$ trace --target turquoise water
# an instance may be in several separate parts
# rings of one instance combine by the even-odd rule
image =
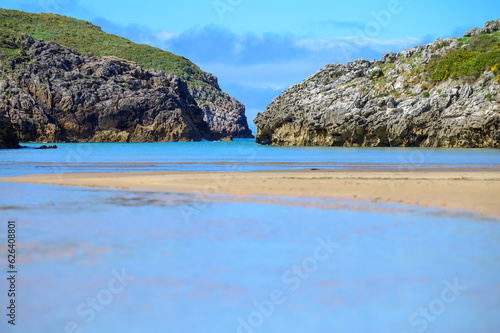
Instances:
[[[42,144],[24,144],[32,149],[11,150],[0,150],[0,175],[5,176],[38,173],[101,171],[158,171],[181,170],[244,171],[253,170],[303,168],[313,167],[320,168],[369,168],[386,167],[403,168],[500,167],[500,154],[498,150],[490,149],[381,148],[306,147],[273,147],[257,145],[250,139],[241,139],[233,142],[155,143],[82,143],[78,144],[60,143],[57,150],[38,150],[34,149]]]
[[[0,332],[235,332],[239,333],[268,332],[454,332],[500,332],[500,223],[473,215],[407,206],[351,203],[325,199],[318,201],[282,198],[266,204],[258,198],[239,200],[230,197],[185,195],[9,183],[0,183],[0,216],[4,224],[0,231],[2,262],[0,290],[2,309],[7,305],[6,256],[7,220],[17,220],[18,273],[17,326],[7,325],[5,313],[0,324]],[[500,156],[496,150],[301,148],[278,148],[257,146],[247,139],[230,143],[120,144],[60,144],[57,150],[0,150],[0,171],[2,176],[34,173],[86,171],[214,170],[218,171],[323,167],[376,167],[432,168],[471,167],[499,168]]]

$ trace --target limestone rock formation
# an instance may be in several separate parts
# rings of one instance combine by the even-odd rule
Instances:
[[[188,89],[197,102],[200,107],[204,112],[204,120],[208,123],[211,130],[216,133],[220,134],[222,137],[229,136],[236,138],[252,138],[253,136],[249,128],[245,112],[245,106],[237,100],[221,90],[216,77],[208,73],[201,75],[201,81],[206,84],[193,88]]]
[[[495,21],[490,21],[486,22],[485,27],[481,28],[474,28],[467,31],[464,35],[464,37],[470,37],[493,32],[498,31],[500,30],[500,19],[499,19]]]
[[[42,39],[46,41],[52,41],[76,51],[81,55],[114,56],[137,63],[145,69],[151,69],[164,72],[178,77],[187,84],[190,93],[204,113],[203,118],[208,124],[213,134],[220,137],[228,136],[235,137],[252,137],[245,114],[244,106],[221,90],[215,76],[202,70],[187,58],[147,45],[135,43],[122,37],[105,33],[101,28],[89,22],[55,14],[33,13],[4,9],[0,8],[0,54],[1,62],[5,65],[9,60],[19,58],[18,50],[22,47],[26,53],[30,46],[25,43],[21,46],[9,37],[14,36],[18,38],[22,32],[30,32],[35,39]],[[134,136],[127,137],[121,129],[104,129],[102,133],[98,133],[92,140],[96,141],[106,137],[114,141],[133,140]],[[0,74],[0,80],[4,79]]]
[[[259,113],[254,122],[257,126],[256,143],[280,145],[358,146],[414,146],[437,147],[481,147],[500,148],[500,75],[498,67],[486,68],[482,74],[471,77],[449,78],[435,82],[428,79],[426,70],[433,59],[447,55],[451,51],[469,47],[456,37],[443,40],[439,39],[432,43],[411,48],[400,53],[389,53],[384,55],[381,61],[356,60],[345,64],[330,64],[306,79],[301,84],[292,86],[280,96],[276,97],[263,113]],[[468,31],[466,37],[499,31],[500,20],[486,23],[485,28]],[[500,37],[495,34],[490,37],[494,40]]]

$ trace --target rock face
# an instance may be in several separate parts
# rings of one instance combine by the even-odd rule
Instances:
[[[204,119],[209,125],[212,132],[222,137],[228,136],[235,137],[252,137],[245,115],[245,110],[243,105],[222,91],[219,86],[216,77],[202,70],[187,58],[147,45],[134,43],[122,37],[105,33],[99,26],[94,25],[89,22],[55,14],[31,13],[5,9],[0,8],[0,57],[4,56],[8,59],[17,55],[9,50],[19,48],[15,41],[1,36],[18,36],[23,32],[30,32],[34,38],[52,41],[76,51],[82,55],[91,54],[97,56],[113,56],[134,62],[146,69],[151,69],[175,75],[187,83],[189,91],[198,105],[204,112]],[[108,132],[96,135],[95,140],[108,137],[113,140],[122,141],[127,139],[122,131],[113,130],[112,133]]]
[[[500,19],[496,20],[498,21],[487,21],[484,28],[474,28],[467,31],[464,35],[464,37],[470,37],[493,32],[500,30]]]
[[[189,91],[195,99],[200,107],[204,112],[204,119],[209,125],[210,129],[214,132],[218,133],[223,137],[228,136],[236,138],[252,138],[253,136],[248,126],[244,105],[221,90],[216,77],[207,73],[201,75],[201,81],[206,84],[195,88],[189,88]]]
[[[19,139],[11,123],[9,118],[5,117],[4,115],[0,113],[0,149],[11,148],[19,148]]]
[[[70,49],[53,42],[35,41],[31,36],[24,34],[18,39],[4,37],[3,44],[9,48],[10,57],[2,60],[0,67],[0,112],[10,118],[13,125],[22,141],[79,142],[85,141],[108,142],[118,141],[125,142],[194,141],[205,139],[216,139],[222,136],[211,131],[207,123],[203,120],[204,114],[189,92],[186,84],[175,76],[152,70],[145,70],[135,63],[114,57],[102,57],[82,56]]]
[[[500,148],[500,85],[498,73],[487,70],[474,80],[450,79],[441,82],[427,84],[423,78],[422,68],[434,58],[443,55],[448,51],[462,46],[456,37],[408,49],[398,54],[393,53],[385,54],[381,61],[356,60],[347,64],[330,64],[305,80],[301,84],[292,86],[268,106],[265,112],[258,114],[254,122],[257,126],[256,143],[282,145],[355,146],[411,146],[434,147],[481,147]],[[486,27],[466,34],[485,33],[499,30],[500,24],[500,20],[487,23]]]

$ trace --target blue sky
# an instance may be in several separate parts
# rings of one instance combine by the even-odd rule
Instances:
[[[203,69],[217,76],[222,89],[246,104],[250,127],[256,132],[252,121],[257,112],[265,110],[266,105],[284,89],[301,81],[329,63],[339,62],[343,63],[362,57],[368,59],[380,59],[383,53],[400,50],[436,39],[462,35],[467,29],[478,26],[482,27],[485,21],[500,18],[498,1],[469,1],[385,0],[379,1],[361,0],[341,1],[309,0],[305,1],[241,0],[135,1],[71,0],[3,0],[0,7],[33,12],[51,12],[89,21],[102,27],[104,31],[123,36],[137,43],[146,43],[187,57]]]

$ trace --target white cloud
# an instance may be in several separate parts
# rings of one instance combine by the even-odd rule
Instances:
[[[278,63],[264,63],[244,65],[237,65],[226,63],[214,63],[198,64],[205,70],[214,73],[225,81],[231,83],[236,83],[249,88],[280,90],[287,89],[291,84],[300,82],[305,78],[318,69],[318,64],[300,61],[285,61]]]
[[[391,47],[406,47],[414,45],[420,41],[418,38],[412,37],[393,39],[381,39],[364,37],[346,36],[348,37],[336,38],[314,38],[310,37],[304,38],[297,38],[294,42],[294,46],[306,49],[313,52],[331,50],[341,48],[347,45],[351,47],[356,47],[360,49],[365,48],[369,48],[382,51],[386,50]]]
[[[400,38],[390,39],[384,39],[365,37],[350,36],[342,38],[346,41],[361,48],[365,47],[373,49],[381,52],[385,52],[389,48],[398,48],[402,49],[414,46],[421,42],[421,39],[413,37]]]
[[[174,39],[177,39],[181,34],[176,32],[158,31],[154,33],[155,38],[162,42],[167,42]]]
[[[294,41],[294,47],[306,49],[313,52],[318,51],[322,51],[331,49],[338,48],[341,43],[340,39],[332,38],[315,38],[310,37],[306,38],[299,38]]]

